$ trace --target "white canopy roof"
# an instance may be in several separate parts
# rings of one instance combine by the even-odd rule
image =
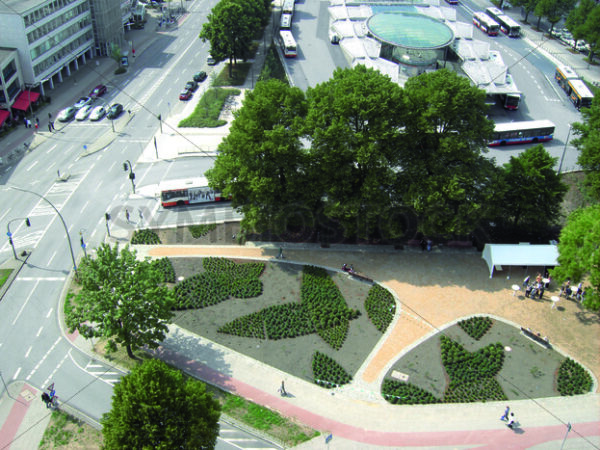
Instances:
[[[492,278],[495,266],[559,266],[557,245],[532,245],[528,243],[521,244],[485,244],[482,257],[486,262],[490,271],[490,278]]]

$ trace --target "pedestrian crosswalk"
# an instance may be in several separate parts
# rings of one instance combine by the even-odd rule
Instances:
[[[114,386],[120,379],[122,373],[104,365],[95,360],[90,360],[87,364],[84,369],[87,372],[91,375],[108,384]]]

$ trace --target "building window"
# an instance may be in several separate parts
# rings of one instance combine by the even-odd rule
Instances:
[[[8,95],[9,100],[17,96],[16,95],[20,92],[20,88],[19,81],[17,78],[13,83],[12,82],[6,90]]]
[[[14,60],[12,60],[3,70],[2,72],[4,80],[7,81],[16,73],[16,65]]]

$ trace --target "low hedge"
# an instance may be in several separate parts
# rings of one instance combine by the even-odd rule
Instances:
[[[590,392],[592,387],[592,379],[589,373],[578,363],[567,357],[561,364],[558,370],[557,379],[557,389],[562,396],[578,395]]]
[[[483,317],[477,316],[458,322],[458,324],[462,330],[475,340],[480,340],[491,327],[493,323],[492,319],[488,317]]]
[[[161,244],[161,241],[157,234],[153,231],[148,229],[141,230],[136,230],[133,234],[131,240],[131,244],[144,245],[154,245]]]
[[[329,356],[317,351],[313,354],[312,367],[313,375],[315,383],[326,388],[332,388],[346,384],[350,382],[352,378],[342,366]]]
[[[396,305],[393,295],[386,289],[376,284],[371,288],[365,301],[365,309],[370,320],[373,324],[380,332],[384,333],[394,317],[396,309]]]

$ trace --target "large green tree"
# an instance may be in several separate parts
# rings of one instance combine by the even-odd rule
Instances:
[[[493,123],[486,118],[485,92],[473,86],[467,79],[444,69],[409,79],[404,87],[405,103],[404,127],[402,133],[396,192],[398,202],[412,207],[419,218],[419,229],[427,234],[460,235],[469,233],[475,229],[480,219],[486,216],[492,195],[496,171],[492,162],[482,154],[493,131]]]
[[[205,384],[192,378],[184,379],[180,371],[171,368],[159,360],[147,360],[133,369],[130,374],[124,376],[114,388],[111,411],[105,414],[102,419],[104,446],[107,450],[118,449],[210,449],[215,447],[219,429],[220,405],[206,390]]]
[[[545,17],[551,24],[550,32],[551,32],[555,24],[561,20],[563,16],[569,13],[573,8],[577,0],[538,0],[536,4],[534,12],[538,17],[537,27],[539,28],[541,18]]]
[[[595,0],[580,0],[579,4],[569,12],[564,26],[572,33],[574,40],[573,47],[576,48],[577,42],[582,39],[585,39],[585,24],[591,12],[597,4],[596,4]]]
[[[230,76],[232,72],[232,66],[240,59],[246,59],[249,55],[250,45],[259,29],[263,18],[260,12],[263,4],[254,2],[250,0],[220,0],[208,16],[199,36],[203,42],[209,41],[211,46],[211,55],[218,60],[229,58],[230,66]]]
[[[561,203],[568,188],[561,180],[555,169],[557,159],[550,156],[541,143],[528,149],[517,156],[512,156],[509,162],[505,164],[502,173],[503,183],[499,184],[504,188],[504,192],[499,194],[496,198],[498,218],[501,222],[507,223],[516,228],[525,227],[529,229],[544,228],[556,223],[560,217]]]
[[[538,0],[513,0],[510,2],[514,5],[512,6],[520,7],[524,10],[525,14],[524,21],[526,23],[528,23],[528,17],[530,13],[534,11]]]
[[[395,236],[401,231],[397,229],[399,223],[385,220],[389,214],[393,214],[392,195],[391,191],[395,176],[394,167],[397,161],[397,143],[403,112],[402,90],[385,75],[362,65],[349,69],[337,69],[330,80],[308,90],[309,113],[306,122],[306,133],[311,142],[310,151],[312,168],[316,181],[314,188],[324,195],[325,215],[338,221],[346,235],[369,238],[375,235]]]
[[[66,308],[66,322],[72,333],[76,328],[84,337],[104,337],[108,343],[108,350],[115,351],[118,344],[125,347],[130,358],[135,358],[133,350],[146,346],[155,349],[164,338],[169,320],[173,314],[171,310],[174,303],[173,292],[163,283],[164,276],[151,262],[136,260],[136,252],[126,247],[119,251],[117,243],[113,248],[103,243],[97,250],[96,257],[88,256],[83,259],[78,269],[81,291],[76,297],[68,301]]]
[[[303,92],[278,80],[273,79],[265,82],[258,82],[254,90],[247,93],[240,110],[236,112],[229,134],[219,146],[219,152],[213,168],[206,173],[211,185],[232,197],[232,205],[244,214],[243,225],[247,229],[261,231],[269,230],[280,232],[291,226],[298,226],[307,221],[312,228],[312,214],[315,202],[322,195],[312,185],[307,168],[307,156],[301,142],[302,124],[307,112],[306,100]]]
[[[600,48],[600,5],[596,5],[589,14],[585,23],[583,26],[583,30],[584,38],[590,46],[590,53],[588,57],[590,62],[594,59],[594,55],[598,52],[598,48]]]
[[[574,211],[569,217],[566,225],[561,231],[558,246],[559,255],[558,259],[559,265],[552,272],[552,276],[561,281],[569,277],[576,283],[583,279],[585,285],[589,284],[590,288],[586,289],[584,304],[586,308],[596,311],[600,309],[600,205],[596,204],[587,208]]]
[[[600,201],[600,102],[595,98],[590,109],[584,108],[581,112],[584,120],[573,124],[574,133],[579,136],[572,141],[580,153],[577,162],[581,166],[585,173],[585,177],[584,184],[587,194],[596,202]]]

